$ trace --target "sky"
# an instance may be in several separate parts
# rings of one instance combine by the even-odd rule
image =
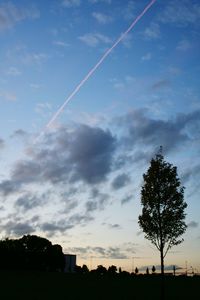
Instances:
[[[200,271],[200,235],[199,231],[200,217],[199,188],[200,168],[200,87],[199,81],[200,63],[200,4],[198,0],[167,1],[157,0],[122,41],[111,52],[65,107],[62,113],[46,128],[47,124],[81,81],[149,3],[147,0],[43,0],[18,0],[0,1],[0,164],[0,226],[1,238],[18,238],[25,234],[34,234],[42,236],[62,246],[65,253],[77,254],[78,265],[86,264],[90,269],[102,264],[107,267],[113,264],[131,272],[136,266],[141,270],[147,266],[160,265],[159,253],[150,242],[146,240],[138,224],[138,217],[141,212],[140,193],[143,182],[143,174],[147,171],[151,159],[162,144],[165,160],[176,166],[181,182],[185,187],[185,200],[188,204],[186,222],[188,226],[183,243],[171,249],[165,259],[166,268],[175,265],[185,271],[185,267]]]

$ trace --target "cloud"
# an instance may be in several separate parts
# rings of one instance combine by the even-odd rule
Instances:
[[[116,177],[115,178],[112,183],[112,187],[115,191],[116,190],[120,189],[124,187],[128,184],[130,183],[130,178],[127,174],[123,173],[121,174],[120,174]]]
[[[34,232],[35,232],[35,230],[34,226],[30,225],[29,222],[21,222],[13,221],[9,221],[3,225],[0,225],[1,231],[4,231],[6,236],[21,236],[26,234],[30,234]]]
[[[22,74],[21,71],[20,71],[15,67],[11,67],[7,70],[6,74],[12,76],[18,76]]]
[[[27,8],[19,7],[19,5],[17,6],[10,2],[6,3],[2,3],[0,6],[0,31],[3,31],[12,27],[16,24],[26,19],[34,19],[39,17],[40,15],[39,10],[36,8],[32,6],[30,6]]]
[[[55,222],[53,223],[46,222],[42,224],[41,223],[40,228],[41,230],[48,234],[48,236],[52,236],[56,234],[58,232],[62,233],[69,229],[73,228],[73,225],[65,224],[55,224]]]
[[[107,226],[111,229],[121,229],[121,225],[119,224],[107,224]]]
[[[91,47],[95,47],[99,45],[101,43],[107,44],[111,43],[111,39],[108,37],[102,34],[98,33],[88,33],[84,35],[79,37],[78,39],[87,45]]]
[[[192,140],[194,135],[197,131],[200,114],[199,110],[186,114],[180,114],[176,116],[176,118],[170,120],[154,119],[147,116],[147,110],[135,110],[120,118],[117,121],[121,129],[124,127],[125,132],[122,138],[121,144],[131,149],[135,146],[144,145],[149,148],[155,149],[158,145],[162,145],[166,152],[174,150],[179,146],[183,144]],[[197,129],[189,129],[193,127]]]
[[[63,0],[62,2],[62,6],[69,8],[73,7],[77,7],[80,6],[81,2],[81,0]]]
[[[1,137],[0,140],[0,150],[4,148],[5,147],[5,143],[3,139]]]
[[[122,9],[122,14],[125,20],[132,20],[134,18],[135,14],[134,15],[136,4],[135,6],[135,1],[131,1],[133,0],[129,1],[128,1],[126,6]]]
[[[11,179],[12,180],[5,180],[1,181],[0,186],[0,194],[5,197],[9,195],[14,193],[20,189],[20,187],[17,182]]]
[[[25,131],[21,129],[17,129],[17,131],[16,129],[10,137],[12,138],[16,138],[25,139],[28,137],[28,133]]]
[[[102,3],[111,4],[112,2],[112,0],[88,0],[89,3],[95,4]]]
[[[69,146],[69,151],[70,153],[69,158],[72,163],[74,167],[74,170],[79,177],[85,181],[90,184],[100,182],[105,180],[107,174],[111,171],[112,157],[115,150],[115,139],[109,131],[105,131],[97,127],[92,128],[86,125],[82,125],[77,129],[74,137],[72,141]]]
[[[165,24],[170,24],[175,25],[179,27],[184,27],[193,24],[197,25],[200,18],[200,7],[199,3],[190,1],[191,0],[182,0],[181,2],[178,0],[172,0],[174,1],[169,1],[165,3],[167,4],[165,8],[165,9],[162,10],[162,14],[159,15],[159,21]]]
[[[17,99],[17,97],[15,93],[8,91],[0,91],[0,98],[3,98],[3,100],[11,102],[15,102]]]
[[[148,40],[154,40],[160,38],[160,28],[159,24],[155,23],[151,23],[144,31],[143,34],[145,39]]]
[[[20,58],[23,64],[27,64],[27,65],[31,64],[35,64],[39,65],[47,60],[50,57],[45,53],[38,53],[24,52],[21,56]]]
[[[188,223],[187,226],[189,228],[197,228],[199,224],[197,223],[199,222],[192,221]]]
[[[93,12],[92,15],[96,20],[98,23],[102,24],[106,24],[112,22],[112,20],[113,20],[111,16],[98,12]]]
[[[190,42],[188,40],[184,39],[185,40],[181,40],[178,44],[176,48],[176,50],[182,51],[186,51],[190,49],[192,46]]]
[[[15,205],[16,208],[21,208],[24,212],[28,212],[26,211],[31,210],[34,208],[41,206],[45,203],[45,195],[39,196],[33,195],[32,196],[30,192],[29,193],[25,193],[24,195],[20,197],[16,200]]]
[[[99,190],[95,187],[96,188],[92,188],[90,194],[90,200],[85,203],[86,213],[88,213],[92,212],[96,210],[103,210],[107,204],[109,200],[109,196],[108,194],[99,192]]]
[[[128,254],[124,246],[126,245],[120,245],[122,246],[106,247],[97,246],[91,247],[92,246],[80,247],[72,247],[65,249],[70,253],[74,253],[80,255],[81,257],[85,257],[89,256],[101,258],[114,259],[125,259],[129,258]]]
[[[159,80],[152,85],[152,88],[153,90],[157,90],[162,89],[167,87],[167,89],[170,85],[172,83],[168,80],[166,79],[162,79],[160,80]]]
[[[152,56],[153,55],[149,52],[147,53],[144,55],[143,55],[141,59],[143,60],[141,61],[147,61],[151,60]]]
[[[124,197],[121,201],[121,205],[123,205],[129,202],[133,199],[133,195],[128,195]]]
[[[64,47],[68,47],[69,45],[69,44],[65,42],[60,40],[55,40],[57,41],[53,41],[53,44],[57,46]]]

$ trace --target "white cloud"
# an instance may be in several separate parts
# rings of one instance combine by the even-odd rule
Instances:
[[[17,76],[21,75],[21,72],[15,67],[11,67],[7,70],[6,74],[9,75],[13,76]]]
[[[22,21],[23,20],[28,19],[32,19],[37,18],[41,15],[40,14],[39,10],[34,7],[25,8],[17,6],[16,6],[10,2],[6,3],[4,3],[0,5],[0,30],[2,31],[12,27],[17,23]]]
[[[147,53],[144,55],[143,55],[141,59],[143,60],[141,61],[146,61],[151,60],[152,56],[153,55],[149,52]]]
[[[79,41],[80,40],[86,44],[87,45],[91,47],[95,47],[101,43],[103,43],[107,44],[111,42],[111,39],[108,37],[104,35],[97,33],[89,33],[79,37]]]
[[[88,3],[96,4],[102,2],[107,4],[111,4],[112,2],[112,0],[87,0],[90,2]]]
[[[184,39],[185,40],[181,40],[178,44],[176,48],[177,50],[181,51],[185,51],[189,50],[192,46],[190,42],[188,40]]]
[[[100,24],[106,24],[112,22],[112,17],[109,16],[101,13],[99,12],[93,12],[92,15]]]
[[[39,64],[46,60],[48,57],[48,55],[44,53],[31,53],[25,52],[24,55],[21,56],[21,61],[25,64]]]
[[[69,45],[69,44],[60,40],[56,40],[58,41],[53,41],[53,44],[57,46],[64,47],[68,47]]]
[[[80,0],[63,0],[62,3],[63,6],[66,7],[70,8],[71,7],[76,7],[80,6],[81,2]]]
[[[2,98],[7,101],[14,102],[18,99],[17,98],[16,96],[13,92],[7,91],[0,91],[0,98]]]
[[[135,15],[133,12],[135,11],[135,1],[131,1],[133,0],[129,1],[128,2],[128,3],[126,7],[122,10],[123,17],[127,20],[133,19]]]
[[[184,0],[180,1],[178,0],[168,1],[166,8],[161,12],[163,13],[159,16],[159,20],[163,23],[174,24],[180,27],[186,26],[190,24],[197,24],[197,22],[200,18],[200,5],[199,3],[195,3],[190,0]]]
[[[145,29],[144,34],[145,39],[150,40],[152,40],[160,38],[160,28],[158,24],[156,23],[151,23],[150,26]]]

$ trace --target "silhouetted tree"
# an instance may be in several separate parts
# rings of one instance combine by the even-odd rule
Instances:
[[[87,265],[83,264],[82,269],[82,273],[84,274],[88,274],[89,273],[89,269],[88,269]]]
[[[149,268],[147,266],[146,270],[146,274],[149,275]]]
[[[107,273],[107,269],[103,266],[102,265],[98,265],[96,270],[97,274],[104,275]]]
[[[117,267],[113,265],[111,267],[110,265],[107,272],[112,275],[116,274],[117,270]]]
[[[64,268],[64,256],[62,252],[62,247],[59,245],[54,245],[48,240],[44,238],[34,235],[26,235],[19,239],[6,239],[0,241],[0,269],[26,269],[45,270],[62,271]]]
[[[137,267],[135,269],[135,274],[138,274],[139,271]]]
[[[164,258],[169,250],[172,246],[180,244],[183,240],[178,238],[186,231],[185,216],[184,210],[188,206],[184,201],[184,186],[183,188],[177,175],[177,168],[165,161],[162,152],[162,147],[159,153],[151,161],[150,166],[146,174],[143,175],[144,183],[142,187],[141,194],[142,213],[139,217],[139,224],[145,234],[145,238],[149,239],[156,247],[160,251],[161,265],[161,273],[164,274]]]
[[[155,274],[156,269],[154,265],[152,267],[152,273]]]

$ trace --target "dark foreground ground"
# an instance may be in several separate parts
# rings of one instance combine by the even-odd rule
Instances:
[[[25,272],[6,271],[0,273],[0,299],[4,300],[8,299],[33,300],[46,300],[79,299],[83,300],[88,299],[101,300],[114,299],[119,300],[144,299],[155,300],[160,299],[160,280],[159,276],[140,276],[123,278],[119,277],[114,277],[106,278],[101,276],[96,277],[89,275],[72,275],[60,273]],[[171,300],[200,299],[200,277],[167,277],[165,280],[165,300]]]

